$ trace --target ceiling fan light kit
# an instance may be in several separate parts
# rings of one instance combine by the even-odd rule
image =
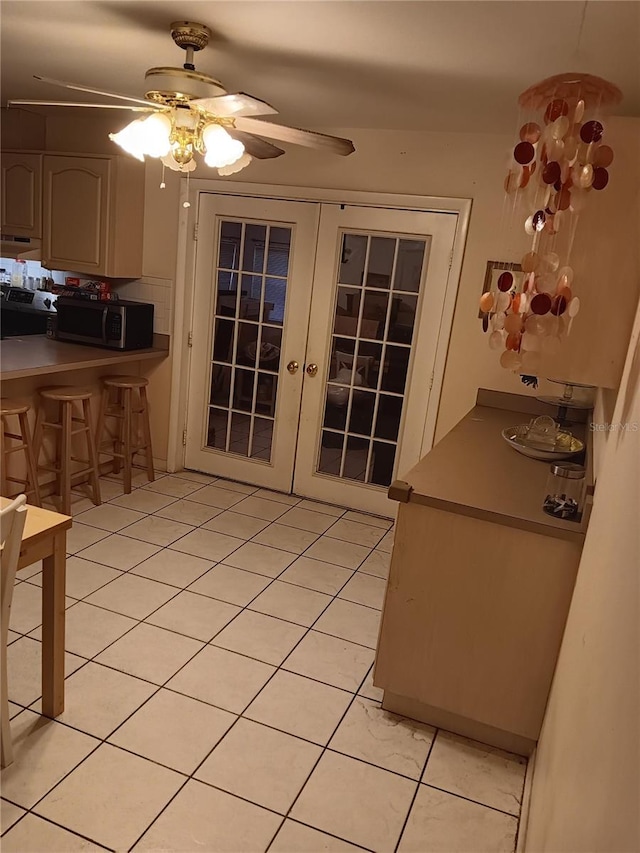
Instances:
[[[8,105],[47,105],[131,110],[150,114],[135,119],[118,132],[109,134],[109,138],[129,154],[142,161],[147,157],[158,158],[167,168],[188,174],[196,168],[195,154],[202,156],[206,165],[224,176],[236,173],[250,164],[253,159],[270,159],[281,155],[285,152],[268,140],[274,139],[346,156],[355,150],[351,140],[270,123],[252,117],[277,114],[277,110],[265,102],[244,93],[228,94],[220,81],[195,69],[193,62],[194,53],[205,48],[211,37],[211,30],[203,24],[184,21],[171,23],[171,35],[176,45],[186,51],[186,61],[182,67],[153,67],[146,72],[145,79],[149,87],[143,99],[36,76],[38,80],[73,90],[115,98],[121,103],[107,104],[11,100]]]

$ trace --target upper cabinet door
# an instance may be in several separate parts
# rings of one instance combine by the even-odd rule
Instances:
[[[109,159],[45,155],[44,162],[44,208],[43,265],[48,267],[103,275],[107,274],[107,256],[109,240],[110,174],[112,164]]]
[[[1,221],[2,232],[7,235],[33,238],[40,238],[42,234],[42,154],[7,153],[2,155]]]

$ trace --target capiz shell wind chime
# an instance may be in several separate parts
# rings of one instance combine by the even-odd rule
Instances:
[[[596,194],[607,187],[614,151],[605,142],[605,113],[622,99],[622,94],[616,86],[600,78],[580,73],[568,73],[549,78],[526,90],[519,98],[522,116],[528,119],[521,125],[504,185],[507,196],[511,198],[515,225],[522,227],[531,240],[530,248],[521,259],[522,278],[518,285],[512,272],[506,271],[501,274],[494,289],[483,293],[480,303],[485,331],[490,331],[489,346],[501,352],[500,363],[506,369],[535,374],[543,355],[553,356],[559,352],[562,338],[569,334],[572,323],[580,308],[579,289],[571,263],[571,254],[580,213]]]

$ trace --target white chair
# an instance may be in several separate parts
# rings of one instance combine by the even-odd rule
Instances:
[[[1,684],[1,742],[1,768],[5,767],[12,763],[13,755],[9,714],[7,671],[7,645],[11,605],[23,531],[27,514],[26,497],[23,493],[0,511],[0,540],[2,551],[0,556],[1,576],[0,622],[1,642],[0,676]]]

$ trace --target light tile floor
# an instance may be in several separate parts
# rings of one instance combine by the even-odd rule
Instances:
[[[41,573],[38,565],[18,574],[12,611],[8,666],[15,762],[2,773],[2,847],[3,851],[147,850],[296,853],[367,850],[383,853],[507,853],[515,848],[526,764],[523,759],[382,711],[371,672],[393,536],[391,521],[190,472],[161,476],[151,485],[137,474],[133,493],[125,496],[115,479],[104,478],[105,504],[97,508],[79,494],[74,501],[74,526],[68,538],[66,710],[55,722],[40,717],[40,641]]]

